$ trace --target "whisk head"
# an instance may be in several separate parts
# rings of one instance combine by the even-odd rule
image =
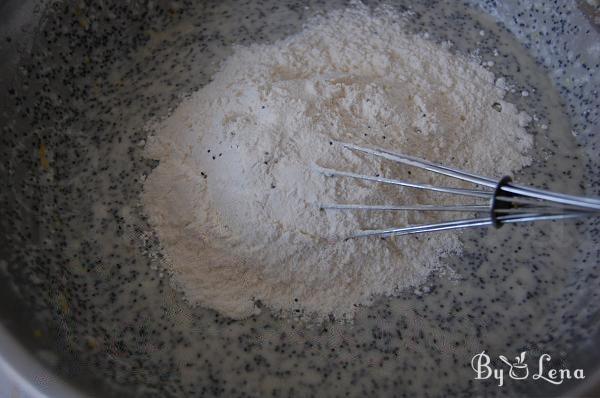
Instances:
[[[348,143],[337,142],[346,150],[356,151],[391,161],[471,183],[476,186],[472,189],[443,187],[403,180],[374,176],[323,168],[317,169],[326,176],[358,179],[371,182],[432,191],[475,198],[481,200],[487,200],[485,204],[442,205],[424,204],[402,204],[398,205],[380,204],[373,205],[361,204],[320,204],[322,210],[348,211],[424,211],[473,213],[487,216],[421,225],[412,225],[372,230],[362,230],[349,237],[386,237],[467,228],[494,226],[498,228],[505,224],[549,220],[558,220],[596,216],[600,216],[600,199],[570,195],[513,184],[511,178],[507,176],[497,180],[438,164],[422,159],[389,151],[384,149],[364,147]]]

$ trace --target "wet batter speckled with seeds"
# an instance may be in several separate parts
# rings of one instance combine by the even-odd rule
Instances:
[[[53,2],[32,50],[0,99],[12,112],[1,113],[2,147],[3,209],[2,281],[19,286],[19,295],[36,315],[19,334],[30,337],[39,358],[88,388],[94,380],[107,379],[112,382],[94,393],[106,396],[434,396],[505,395],[534,390],[545,396],[561,390],[533,383],[508,384],[501,391],[494,384],[475,381],[469,363],[472,354],[483,350],[511,357],[526,348],[535,355],[549,351],[559,360],[575,367],[576,349],[589,352],[579,364],[593,371],[594,346],[584,344],[598,329],[598,233],[597,224],[544,224],[529,227],[470,232],[464,235],[465,255],[447,261],[455,277],[433,276],[424,286],[394,298],[379,299],[370,307],[357,309],[353,326],[331,320],[314,324],[276,319],[267,312],[236,322],[211,310],[187,307],[165,278],[158,241],[138,204],[144,177],[157,165],[143,158],[147,121],[168,114],[183,96],[204,86],[230,52],[232,43],[273,42],[299,30],[303,21],[316,14],[344,6],[343,2],[310,2],[232,2],[143,6],[110,1],[82,7]],[[528,130],[534,137],[534,164],[516,177],[519,182],[575,193],[586,187],[597,190],[600,183],[597,126],[599,115],[598,55],[586,47],[567,46],[566,37],[582,44],[591,34],[572,5],[481,2],[483,7],[530,47],[526,50],[496,21],[458,4],[432,1],[412,5],[408,30],[438,42],[452,40],[454,52],[477,55],[497,77],[503,77],[510,92],[506,99],[535,118]],[[533,53],[551,70],[550,77],[527,53]],[[393,2],[399,12],[409,11],[409,2]],[[505,6],[520,10],[507,13]]]

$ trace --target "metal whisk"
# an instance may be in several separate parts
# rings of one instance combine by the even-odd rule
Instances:
[[[472,183],[478,186],[473,189],[443,187],[375,176],[371,176],[329,169],[319,168],[319,171],[328,176],[353,178],[387,184],[459,195],[487,200],[487,204],[443,205],[402,205],[326,204],[319,205],[324,210],[396,211],[434,211],[475,213],[479,214],[488,213],[486,217],[464,219],[453,221],[422,225],[414,225],[374,230],[361,230],[349,238],[374,236],[385,237],[475,227],[494,226],[498,228],[505,224],[549,220],[558,220],[596,216],[600,216],[600,199],[575,196],[513,184],[509,176],[496,180],[437,164],[421,159],[380,149],[363,147],[346,143],[338,143],[346,149],[365,153],[378,157]]]

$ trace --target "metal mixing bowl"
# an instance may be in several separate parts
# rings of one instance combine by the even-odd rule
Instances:
[[[9,380],[31,396],[202,396],[543,396],[589,394],[598,382],[600,307],[599,250],[600,237],[598,221],[467,233],[462,238],[469,243],[463,257],[450,260],[461,281],[437,275],[427,283],[427,295],[421,289],[378,300],[372,307],[361,309],[353,325],[325,321],[316,325],[274,318],[268,311],[245,321],[233,321],[204,308],[188,308],[163,274],[158,243],[137,200],[144,178],[155,165],[142,157],[144,122],[167,113],[182,95],[204,85],[234,44],[272,41],[298,31],[302,22],[316,13],[345,5],[346,1],[199,1],[133,0],[72,1],[0,0],[0,348],[0,381]],[[499,49],[493,72],[532,90],[547,79],[563,101],[550,109],[514,93],[509,99],[526,110],[537,109],[540,120],[570,119],[569,128],[554,133],[573,144],[568,148],[547,136],[544,128],[535,130],[537,162],[520,176],[526,182],[581,191],[600,197],[600,9],[597,1],[454,1],[389,1],[401,11],[411,11],[410,29],[429,32],[433,41],[456,40],[459,53],[480,48],[482,58]],[[500,389],[494,380],[475,380],[470,358],[483,350],[510,358],[525,350],[534,364],[544,352],[551,354],[555,368],[584,369],[586,380],[570,380],[558,385],[532,380],[508,383]],[[538,73],[527,77],[500,38],[510,34],[537,63]]]

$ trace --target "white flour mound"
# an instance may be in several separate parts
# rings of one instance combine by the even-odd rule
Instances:
[[[424,39],[403,33],[401,18],[385,8],[372,13],[360,5],[313,20],[302,32],[274,44],[238,47],[209,84],[183,101],[168,118],[152,125],[146,155],[161,162],[145,182],[143,200],[150,222],[158,233],[174,283],[191,303],[209,307],[233,318],[243,318],[260,312],[258,302],[279,313],[351,319],[358,305],[368,305],[375,295],[391,295],[410,286],[420,285],[433,270],[441,268],[443,257],[462,248],[456,232],[384,239],[341,239],[355,231],[451,219],[452,214],[435,215],[397,212],[319,211],[319,203],[405,204],[464,203],[469,199],[388,186],[354,179],[326,177],[316,171],[317,166],[451,186],[454,181],[351,152],[329,141],[339,141],[386,148],[494,177],[513,172],[530,163],[528,153],[533,141],[523,128],[530,118],[503,100],[504,89],[494,84],[494,75],[477,64]]]

